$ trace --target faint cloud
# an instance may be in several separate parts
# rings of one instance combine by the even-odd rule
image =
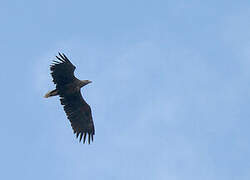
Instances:
[[[44,54],[39,57],[38,56],[36,60],[34,63],[34,70],[33,83],[35,91],[41,95],[42,97],[47,91],[51,90],[52,86],[52,79],[50,75],[50,73],[49,66],[53,58],[53,56],[51,56],[55,53],[49,52]]]

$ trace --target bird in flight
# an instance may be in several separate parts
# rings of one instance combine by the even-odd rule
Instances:
[[[56,85],[56,89],[53,90],[46,93],[44,97],[47,98],[58,95],[60,98],[61,105],[63,105],[64,110],[71,124],[73,130],[76,135],[77,139],[80,135],[79,141],[80,143],[83,137],[83,144],[88,136],[88,143],[93,142],[93,137],[95,133],[95,130],[90,106],[86,103],[82,96],[80,89],[91,82],[90,80],[79,80],[74,76],[74,72],[76,68],[64,54],[59,53],[60,54],[56,56],[57,60],[54,60],[50,67],[51,73],[53,80],[54,84]]]

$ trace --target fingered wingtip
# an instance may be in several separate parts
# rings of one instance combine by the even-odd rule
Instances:
[[[86,141],[86,144],[91,144],[92,141],[93,143],[93,135],[95,135],[87,132],[77,132],[79,133],[75,132],[76,136],[77,139],[79,136],[79,142],[83,141],[82,142],[84,145]]]

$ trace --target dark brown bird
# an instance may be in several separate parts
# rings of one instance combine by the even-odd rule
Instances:
[[[44,96],[46,98],[59,95],[61,104],[62,104],[67,116],[71,123],[74,133],[78,139],[80,134],[80,138],[79,141],[80,143],[83,137],[83,143],[85,143],[86,138],[88,134],[88,142],[90,145],[90,141],[93,141],[93,135],[95,134],[95,130],[90,106],[86,103],[81,94],[80,88],[92,82],[88,80],[79,80],[74,76],[74,72],[76,68],[63,53],[59,53],[59,56],[56,56],[57,60],[58,61],[54,61],[50,67],[52,77],[53,81],[56,85],[56,89],[49,92]]]

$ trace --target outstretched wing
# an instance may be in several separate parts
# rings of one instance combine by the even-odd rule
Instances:
[[[80,135],[79,143],[83,137],[83,143],[85,143],[86,137],[88,134],[88,142],[90,145],[90,141],[93,141],[93,136],[95,133],[94,125],[90,106],[85,102],[80,92],[80,91],[69,95],[63,94],[65,95],[60,95],[60,99],[61,103],[64,107],[65,113],[66,111],[67,116],[71,123],[74,133],[78,139],[79,135]]]
[[[65,85],[66,84],[73,82],[74,78],[75,80],[74,71],[76,67],[69,61],[69,59],[63,54],[59,53],[59,54],[60,55],[55,57],[59,60],[57,61],[54,60],[52,65],[50,66],[51,74],[53,78],[53,82],[55,83],[57,88],[59,88]]]

